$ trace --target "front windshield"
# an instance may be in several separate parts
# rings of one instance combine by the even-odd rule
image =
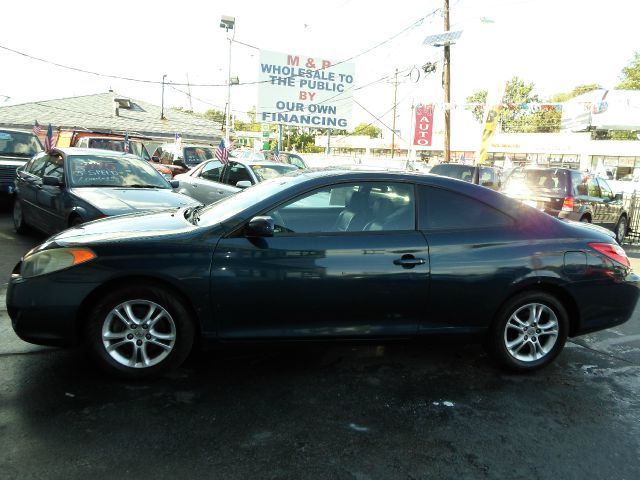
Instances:
[[[262,182],[269,179],[274,178],[292,171],[296,171],[296,167],[288,165],[267,165],[255,164],[250,166],[251,170],[252,170],[260,182]]]
[[[33,156],[43,150],[39,140],[34,134],[10,131],[0,131],[0,154],[11,155],[28,158]]]
[[[295,173],[300,170],[295,169],[294,173],[270,179],[234,194],[208,206],[199,213],[199,225],[208,226],[223,222],[255,204],[284,189],[301,181],[304,177]]]
[[[212,148],[204,147],[197,147],[184,147],[183,151],[185,163],[192,165],[193,164],[197,164],[209,159],[215,158],[215,153]]]
[[[115,157],[86,155],[72,155],[67,158],[68,167],[70,175],[70,185],[74,187],[120,187],[143,188],[161,188],[166,189],[170,188],[168,182],[148,163],[130,156]]]

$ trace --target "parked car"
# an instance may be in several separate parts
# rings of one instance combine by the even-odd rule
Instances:
[[[21,233],[28,225],[49,234],[99,218],[141,211],[156,210],[199,205],[194,199],[172,191],[179,186],[177,182],[171,184],[150,165],[136,156],[95,149],[56,148],[48,154],[44,152],[36,156],[18,171],[13,212],[14,227]]]
[[[57,137],[56,146],[62,147],[95,148],[109,150],[117,152],[124,152],[125,149],[124,144],[125,133],[103,132],[80,130],[66,130],[62,129]],[[144,143],[151,140],[151,138],[137,135],[128,135],[130,150],[128,153],[135,155],[143,160],[147,161],[166,178],[170,180],[174,176],[171,169],[152,160]]]
[[[274,159],[275,151],[257,151],[242,149],[240,150],[234,150],[231,155],[240,160],[249,160],[261,162],[268,161],[275,161]],[[280,163],[287,163],[301,169],[309,168],[306,163],[300,155],[289,152],[280,152]]]
[[[112,374],[133,379],[158,375],[181,364],[197,342],[348,340],[419,337],[432,334],[476,334],[500,365],[515,371],[531,371],[547,365],[562,351],[566,338],[614,326],[630,319],[638,300],[640,277],[633,273],[624,250],[609,236],[578,223],[568,224],[489,189],[436,175],[323,169],[302,170],[259,183],[211,205],[107,218],[64,231],[31,250],[14,269],[7,288],[7,309],[19,338],[40,345],[85,345],[101,367]]]
[[[486,165],[473,165],[450,163],[442,163],[432,167],[429,172],[430,173],[458,179],[487,187],[496,190],[500,190],[502,183],[502,174],[499,168]]]
[[[210,204],[250,186],[271,178],[293,171],[298,170],[294,166],[286,164],[269,162],[241,161],[230,160],[225,164],[216,159],[203,162],[195,168],[184,174],[177,175],[175,179],[179,181],[179,192],[192,197],[205,204]]]
[[[531,168],[527,167],[513,171],[504,186],[503,193],[556,217],[577,221],[593,223],[614,231],[617,242],[621,244],[627,232],[629,215],[622,201],[622,194],[614,194],[607,181],[594,175],[566,168]]]
[[[186,144],[167,143],[157,147],[152,157],[154,159],[172,170],[173,176],[184,173],[204,161],[210,159],[215,158],[215,153],[216,147],[208,145]]]
[[[24,164],[36,154],[43,150],[42,144],[36,135],[31,132],[25,132],[12,130],[0,129],[0,194],[12,194],[15,187],[14,182],[16,175],[16,169]]]

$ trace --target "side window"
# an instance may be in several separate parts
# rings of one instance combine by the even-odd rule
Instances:
[[[588,183],[589,177],[578,173],[572,173],[572,180],[575,186],[575,194],[579,196],[588,196]]]
[[[513,224],[512,218],[500,211],[473,198],[440,188],[421,186],[419,192],[420,203],[419,210],[420,214],[419,223],[419,229],[466,229],[507,226]]]
[[[47,163],[49,159],[49,155],[42,155],[42,156],[34,158],[25,169],[29,173],[33,175],[37,176],[41,178],[44,176],[44,168]]]
[[[614,197],[613,193],[606,181],[602,179],[598,179],[598,181],[600,188],[602,197],[606,199],[613,199]]]
[[[44,172],[43,176],[52,176],[57,178],[62,179],[64,175],[63,166],[63,157],[60,155],[53,155],[55,156],[50,156],[44,167]]]
[[[200,177],[207,180],[219,182],[222,170],[224,166],[221,162],[217,161],[213,161],[206,164],[200,171],[198,175]]]
[[[594,177],[590,177],[588,183],[588,195],[592,197],[601,197],[601,191],[596,178]]]
[[[249,173],[244,165],[235,164],[235,165],[230,166],[226,172],[223,179],[223,183],[225,183],[234,186],[240,181],[244,181],[247,180],[253,182]]]
[[[172,164],[173,162],[173,154],[168,151],[164,151],[162,154],[162,156],[160,158],[160,162],[164,164]]]
[[[75,146],[81,148],[88,148],[89,146],[88,142],[88,138],[84,137],[79,139]]]
[[[328,233],[374,231],[402,231],[415,229],[415,206],[413,185],[401,183],[365,183],[342,184],[326,187],[310,192],[265,214],[274,218],[276,225],[276,232],[313,233]]]

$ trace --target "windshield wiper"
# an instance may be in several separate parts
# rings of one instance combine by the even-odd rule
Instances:
[[[122,187],[131,188],[165,188],[165,187],[157,185],[147,184],[134,184],[130,185],[125,185]]]

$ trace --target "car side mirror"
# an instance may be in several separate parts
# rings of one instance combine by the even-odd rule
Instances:
[[[180,158],[173,161],[174,165],[176,165],[182,167],[186,169],[188,169],[187,165],[186,164],[183,159]]]
[[[242,189],[250,187],[252,185],[251,181],[247,180],[241,180],[243,181],[238,181],[235,186]]]
[[[58,177],[54,176],[44,176],[42,180],[43,185],[61,187],[63,184],[62,180]]]
[[[622,201],[623,199],[623,193],[616,193],[614,197],[614,201]]]
[[[151,160],[154,162],[158,162],[160,161],[160,157],[156,155],[155,155],[151,157]]]
[[[256,216],[251,219],[248,224],[245,230],[246,237],[272,237],[274,234],[274,221],[272,217],[268,216]]]
[[[169,182],[171,186],[171,187],[175,189],[179,187],[179,183],[181,183],[177,180],[170,180]]]

